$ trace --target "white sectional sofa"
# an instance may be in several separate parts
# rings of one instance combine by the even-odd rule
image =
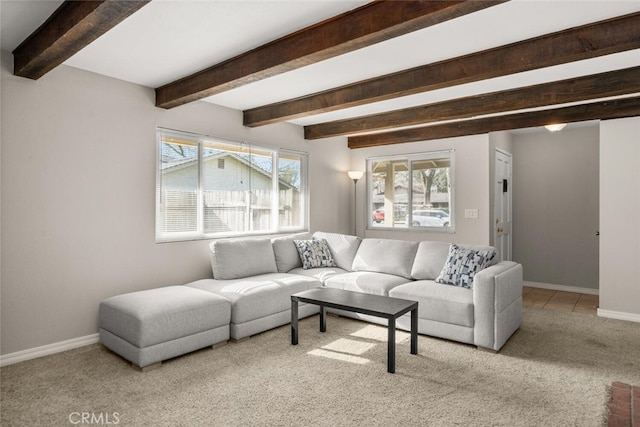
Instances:
[[[291,322],[291,294],[322,286],[419,301],[418,333],[470,344],[497,352],[520,326],[522,311],[522,266],[514,262],[493,262],[490,257],[496,250],[490,247],[452,245],[446,242],[426,241],[417,242],[386,239],[361,238],[349,235],[317,232],[272,239],[221,240],[210,243],[213,278],[188,283],[182,287],[214,296],[217,301],[228,301],[229,338],[239,340]],[[161,323],[166,314],[153,303],[151,289],[148,300],[138,293],[121,295],[105,301],[101,305],[99,324],[103,344],[139,366],[143,366],[141,357],[132,357],[110,342],[114,340],[126,341],[128,336],[139,336],[144,329],[146,312],[150,311]],[[163,353],[165,347],[174,349],[176,340],[184,341],[213,326],[183,319],[190,326],[179,334],[165,337],[157,336],[158,328],[154,326],[154,362],[176,356],[175,351]],[[438,283],[437,278],[451,280],[450,262],[462,253],[475,258],[484,267],[474,275],[455,275],[457,285]],[[182,307],[180,311],[187,314],[193,298],[189,295],[180,295],[179,286],[173,292],[171,310]],[[296,242],[301,245],[322,246],[325,250],[321,257],[314,259],[299,251]],[[318,313],[318,306],[300,304],[299,318]],[[354,313],[335,311],[341,315],[355,317],[379,324],[383,319]],[[410,331],[410,318],[406,315],[398,320],[396,327]],[[148,351],[141,344],[133,342],[134,355]],[[217,337],[202,346],[214,345],[225,337]]]
[[[447,261],[451,244],[446,242],[428,241],[415,242],[386,239],[374,239],[328,233],[316,232],[312,237],[326,240],[336,261],[337,268],[304,269],[300,267],[290,270],[289,273],[312,276],[318,278],[324,286],[418,301],[418,333],[475,345],[481,348],[498,351],[508,339],[520,326],[522,313],[522,265],[507,261],[491,264],[476,274],[469,288],[435,282]],[[375,323],[385,322],[380,318],[347,312],[337,312],[341,315],[355,317]],[[410,317],[406,315],[398,320],[398,327],[410,331]],[[487,246],[459,245],[464,248],[482,251],[495,249]]]

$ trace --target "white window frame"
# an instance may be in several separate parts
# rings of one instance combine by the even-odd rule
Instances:
[[[378,231],[396,231],[419,232],[455,233],[455,149],[429,152],[425,152],[388,156],[381,156],[366,158],[367,178],[366,218],[367,230]],[[435,160],[437,159],[448,159],[450,163],[449,186],[449,225],[440,227],[428,226],[416,226],[412,225],[410,216],[406,226],[394,226],[374,225],[373,216],[373,176],[372,165],[377,162],[384,161],[406,161],[408,169],[408,176],[412,182],[413,170],[413,162],[423,160]],[[413,206],[413,193],[412,189],[408,189],[407,200],[407,206]],[[412,215],[413,209],[408,209],[407,215]]]
[[[308,159],[308,153],[304,152],[281,148],[277,148],[228,139],[158,127],[156,127],[156,195],[155,238],[157,243],[235,237],[277,234],[308,231],[309,217]],[[245,146],[272,153],[273,163],[271,184],[271,224],[268,230],[249,231],[239,232],[235,231],[227,232],[204,232],[204,193],[203,188],[204,176],[203,157],[205,142],[218,142],[229,145]],[[163,136],[169,135],[187,139],[198,146],[198,161],[197,210],[197,231],[170,232],[162,231],[162,153]],[[300,214],[301,224],[294,226],[279,226],[279,169],[278,164],[280,155],[284,156],[291,155],[300,158],[300,205],[302,210]]]

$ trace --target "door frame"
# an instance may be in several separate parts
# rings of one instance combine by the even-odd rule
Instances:
[[[513,252],[513,155],[504,149],[494,148],[494,157],[493,186],[494,190],[493,199],[493,216],[491,222],[493,242],[494,246],[498,247],[498,243],[505,228],[507,228],[507,253],[504,252],[503,248],[499,247],[501,260],[512,260]],[[508,157],[509,161],[509,167],[507,173],[507,191],[508,197],[507,214],[508,220],[506,223],[499,218],[497,213],[501,211],[498,201],[501,193],[498,189],[503,180],[502,174],[499,175],[498,161],[497,159],[499,155]]]

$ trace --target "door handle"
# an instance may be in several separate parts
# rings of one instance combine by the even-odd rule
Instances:
[[[502,233],[504,231],[502,227],[498,227],[497,230],[498,233]]]

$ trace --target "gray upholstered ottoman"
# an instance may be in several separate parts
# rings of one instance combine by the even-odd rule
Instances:
[[[220,296],[201,290],[185,286],[170,286],[115,296],[101,302],[99,308],[99,330],[100,342],[108,348],[141,368],[159,364],[164,360],[206,347],[224,343],[229,339],[231,308],[230,301]]]

